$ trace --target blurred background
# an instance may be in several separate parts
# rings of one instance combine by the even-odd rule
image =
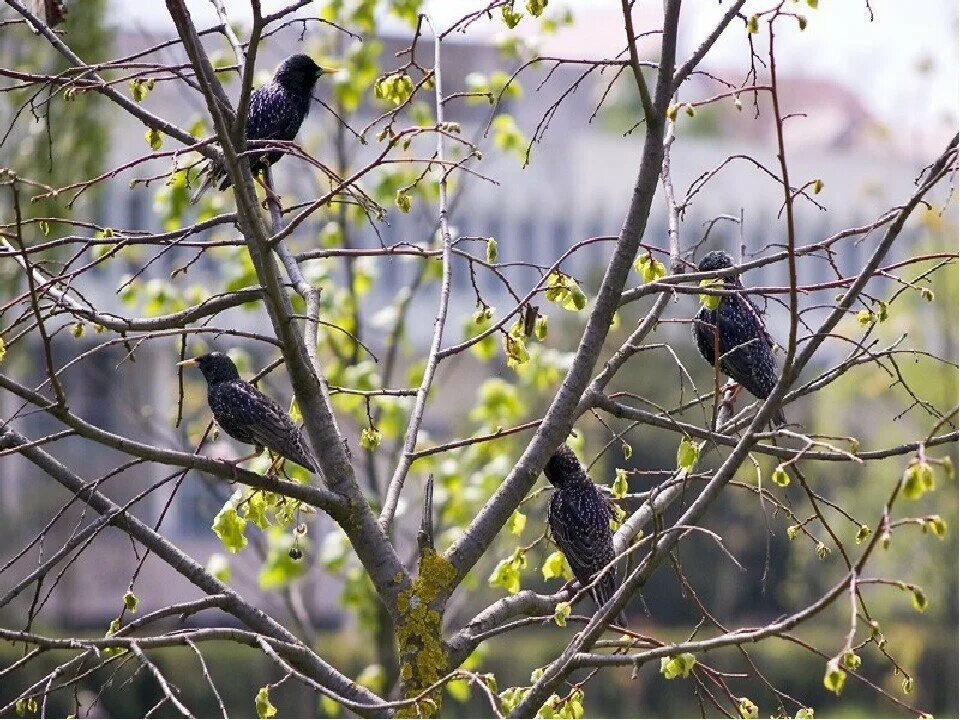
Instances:
[[[820,178],[822,208],[798,204],[798,243],[807,244],[872,221],[911,194],[915,179],[958,129],[958,12],[954,2],[932,0],[925,4],[828,2],[807,11],[807,30],[777,34],[778,68],[784,113],[804,113],[787,124],[788,161],[794,183]],[[643,143],[633,82],[573,66],[542,63],[524,72],[494,111],[487,102],[451,104],[448,114],[483,151],[482,175],[456,177],[451,216],[457,236],[496,237],[502,261],[550,263],[578,240],[618,234],[631,193]],[[155,523],[190,556],[230,574],[230,582],[274,615],[301,626],[335,665],[375,686],[390,669],[378,666],[373,642],[385,632],[354,560],[329,521],[315,520],[305,566],[294,569],[277,562],[288,536],[257,534],[246,552],[229,557],[209,525],[231,490],[192,474],[174,495],[155,493],[135,505],[137,516]],[[788,519],[732,486],[706,519],[745,568],[740,570],[699,537],[686,540],[680,554],[686,576],[708,607],[730,627],[765,623],[816,598],[843,573],[837,553],[821,560],[806,538],[787,539]],[[916,680],[910,701],[940,717],[957,715],[957,490],[952,477],[908,510],[942,515],[949,529],[945,540],[906,526],[869,572],[922,584],[931,602],[924,613],[914,611],[905,592],[870,589],[871,607],[901,668]],[[586,315],[550,309],[551,333],[526,371],[510,370],[496,347],[443,365],[421,442],[428,445],[539,417],[572,352]],[[118,346],[77,364],[65,377],[73,411],[108,430],[182,449],[192,448],[208,421],[199,378],[186,378],[185,422],[174,426],[177,343],[157,340],[131,364]],[[365,36],[364,44],[317,22],[292,23],[267,40],[258,56],[258,84],[292,51],[307,52],[338,69],[315,93],[361,129],[384,111],[369,89],[411,39],[401,3],[347,2],[308,5],[297,17],[329,14]],[[586,59],[613,57],[624,45],[619,3],[553,0],[544,22],[525,21],[508,34],[501,21],[479,21],[443,45],[445,91],[498,90],[523,60],[536,55]],[[410,302],[394,385],[414,382],[432,331],[438,288],[429,262],[397,258],[315,261],[311,278],[324,285],[325,316],[358,334],[381,358],[400,302]],[[0,162],[55,186],[107,171],[147,152],[142,125],[97,98],[51,103],[48,118],[21,117],[0,149]],[[98,306],[125,316],[169,313],[218,291],[249,286],[252,269],[237,250],[225,246],[196,259],[194,249],[177,247],[116,253],[77,285]],[[29,592],[0,610],[0,626],[21,628],[29,610],[35,631],[100,636],[117,614],[138,558],[120,533],[106,531],[35,598]],[[732,162],[704,189],[683,216],[680,244],[757,255],[783,244],[782,188],[748,162]],[[930,416],[883,370],[871,364],[788,409],[788,416],[811,431],[859,438],[865,448],[887,447],[930,432]],[[740,111],[729,99],[680,118],[672,156],[673,181],[680,192],[731,156],[751,156],[773,168],[777,157],[768,100],[744,95]],[[213,193],[197,208],[187,205],[186,175],[130,184],[171,170],[158,161],[118,175],[82,197],[75,210],[104,227],[168,231],[230,209],[232,195]],[[435,199],[429,187],[417,187],[412,212],[402,213],[391,203],[408,175],[378,175],[363,186],[390,209],[382,222],[368,223],[352,209],[334,208],[291,239],[298,250],[429,241],[434,232]],[[70,1],[64,38],[87,61],[130,55],[175,35],[162,4],[131,0]],[[415,465],[413,478],[437,475],[441,541],[457,533],[503,477],[530,434],[523,433],[478,451],[441,455]],[[792,644],[767,642],[751,651],[770,682],[825,716],[883,716],[903,712],[852,680],[840,701],[823,689],[823,660]],[[951,264],[928,280],[935,302],[906,293],[876,334],[884,346],[896,341],[957,361],[957,265]],[[697,700],[685,682],[665,682],[653,666],[610,674],[587,688],[587,715],[617,717],[698,714]],[[0,457],[0,563],[18,552],[66,499],[25,460]],[[820,492],[871,526],[907,460],[901,457],[865,468],[811,463],[806,471]],[[563,645],[570,630],[552,626],[484,644],[475,666],[497,670],[500,688],[523,683]],[[631,609],[631,625],[663,639],[683,639],[700,615],[664,566]],[[629,468],[634,493],[675,465],[676,436],[648,429],[628,436],[633,453],[606,452],[590,471],[596,481],[609,484],[617,467]],[[277,675],[258,653],[226,644],[210,648],[207,662],[231,711],[252,714],[255,690]],[[889,259],[957,249],[957,204],[940,194],[941,205],[915,213]],[[624,370],[617,385],[669,408],[693,395],[670,356],[650,352]],[[372,153],[317,105],[298,138],[313,155],[339,169],[360,166]],[[142,716],[157,698],[143,673],[96,697],[106,680],[95,676],[83,687],[95,716]],[[917,395],[943,412],[957,404],[957,368],[916,355],[898,367]],[[329,334],[331,383],[371,389],[385,381],[382,365]],[[202,98],[178,82],[158,82],[143,103],[153,111],[204,134]],[[17,29],[0,31],[0,59],[5,67],[55,70],[60,62],[40,39]],[[191,586],[161,564],[148,559],[136,585],[146,610],[193,597]],[[197,715],[216,714],[202,677],[174,650],[155,653]],[[749,67],[749,52],[740,29],[726,33],[701,68],[739,84]],[[374,497],[407,407],[402,400],[376,406],[385,442],[380,455],[361,453]],[[447,345],[467,334],[477,301],[469,268],[457,261]],[[65,439],[52,452],[85,477],[96,478],[121,462],[119,454],[92,454],[81,440]],[[324,188],[308,165],[285,157],[274,175],[287,202],[317,196]],[[687,326],[666,323],[651,342],[670,342],[700,388],[710,388],[712,373],[694,354]],[[563,264],[592,298],[611,247],[597,241]],[[503,592],[485,582],[496,556],[455,597],[453,619],[462,621]],[[725,8],[688,5],[683,14],[679,59],[689,55]],[[847,610],[839,607],[797,635],[830,654],[843,643]],[[163,469],[147,466],[113,476],[103,489],[119,503],[163,477]],[[246,376],[274,358],[273,352],[216,338],[187,348],[233,350]],[[282,716],[326,715],[337,711],[288,685],[275,701]],[[835,263],[843,274],[856,274],[877,241],[869,235],[839,243]],[[903,677],[876,651],[864,654],[864,673],[899,697]],[[486,303],[504,311],[514,303],[502,284],[488,273],[475,279]],[[355,449],[367,410],[347,397],[335,397]],[[266,316],[239,308],[217,317],[218,327],[262,330]],[[443,711],[449,716],[485,714],[479,699],[456,687]],[[589,419],[579,426],[583,458],[595,457],[610,436]],[[21,346],[5,360],[21,379],[43,378],[29,349]],[[79,338],[54,344],[59,365],[98,344],[91,329]],[[665,204],[658,195],[644,242],[666,247]],[[786,268],[772,264],[744,276],[747,285],[784,285]],[[436,1],[425,5],[439,28],[457,20],[464,4]],[[828,262],[802,262],[800,282],[814,283],[836,278]],[[694,76],[682,89],[681,102],[717,93],[709,76]],[[648,305],[627,307],[608,344],[615,349]],[[804,297],[810,325],[830,309],[834,290]],[[808,379],[847,356],[848,346],[827,343]],[[12,586],[37,558],[29,555],[0,572],[0,593]],[[413,491],[398,532],[412,543],[419,506]],[[198,28],[218,24],[210,2],[188,2]],[[221,35],[204,37],[217,66],[230,63],[230,49]],[[785,313],[773,302],[765,309],[773,337],[786,339]],[[0,118],[7,128],[27,98],[6,92]],[[777,706],[752,680],[740,687],[769,715]],[[28,675],[15,673],[0,685],[0,705],[23,687]],[[240,1],[225,3],[243,38],[250,8]],[[39,413],[19,426],[33,437],[56,429]],[[525,289],[539,278],[530,267],[506,271],[514,286]],[[530,506],[527,543],[542,531],[543,502]],[[670,318],[690,319],[697,307],[687,296],[668,310]],[[63,200],[29,209],[34,218],[63,215]],[[658,12],[637,6],[638,29],[658,27]],[[2,294],[16,292],[20,275],[0,266]],[[271,375],[264,389],[289,399],[286,382]],[[81,516],[68,514],[50,539],[64,538]],[[151,59],[179,63],[180,50],[164,46]],[[522,586],[547,588],[533,562]],[[207,612],[189,622],[221,626],[228,618]],[[0,393],[0,417],[10,417],[19,403]],[[0,669],[20,656],[20,649],[2,645]],[[229,455],[237,450],[222,437],[207,453]],[[708,657],[716,665],[741,662],[732,651]],[[802,509],[802,492],[793,486],[780,493]],[[217,229],[196,236],[213,242],[230,234]],[[499,558],[519,543],[505,532]],[[236,77],[223,73],[227,91],[236,95]],[[751,466],[737,480],[756,485]],[[640,47],[653,58],[655,40]]]

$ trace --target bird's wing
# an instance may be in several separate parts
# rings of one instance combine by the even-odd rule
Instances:
[[[743,295],[737,297],[746,305],[746,309],[754,320],[758,333],[764,337],[768,345],[772,348],[774,343],[766,328],[762,313],[749,295]]]
[[[291,128],[296,125],[297,109],[290,101],[282,87],[276,83],[269,83],[255,90],[251,97],[247,126],[247,140],[292,140],[296,132],[296,127],[291,134]]]
[[[766,350],[773,347],[760,314],[754,305],[741,295],[725,297],[716,311],[717,323],[721,330],[719,343],[721,354],[725,354],[736,348],[752,341],[746,348],[751,354],[759,349]]]
[[[222,391],[222,404],[230,409],[233,423],[243,427],[244,433],[256,444],[278,452],[283,452],[285,444],[292,433],[300,432],[287,413],[273,400],[248,383],[240,381],[227,384]]]
[[[568,490],[556,492],[551,500],[550,527],[556,543],[566,557],[576,577],[582,585],[589,584],[597,572],[611,561],[614,556],[611,530],[609,524],[611,513],[608,503],[594,488],[587,487],[581,492],[572,493]]]

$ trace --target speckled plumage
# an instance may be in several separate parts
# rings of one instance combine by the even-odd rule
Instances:
[[[208,403],[219,426],[231,437],[242,443],[254,445],[258,449],[266,448],[299,465],[314,472],[318,472],[318,466],[298,427],[284,410],[275,402],[248,382],[242,380],[232,360],[224,353],[214,352],[196,357],[195,361],[206,380]]]
[[[271,82],[255,90],[251,95],[246,130],[247,141],[267,140],[293,141],[309,112],[313,87],[323,71],[309,56],[298,54],[290,57],[281,64]],[[279,150],[272,150],[259,155],[250,155],[251,170],[256,173],[276,163],[284,154]],[[224,169],[218,166],[210,169],[207,182],[194,199],[200,196],[210,182],[216,182],[220,190],[226,190],[233,183]]]
[[[766,399],[772,391],[779,378],[779,371],[773,355],[773,343],[765,328],[761,314],[747,295],[724,295],[715,311],[702,306],[694,322],[693,331],[699,351],[710,366],[715,366],[715,348],[719,346],[720,370],[758,399]],[[704,272],[733,266],[732,258],[724,252],[716,251],[706,254],[697,269]],[[743,289],[738,276],[724,278],[724,289]],[[779,407],[773,419],[775,426],[783,425],[787,422]]]
[[[583,587],[592,582],[598,573],[614,559],[613,534],[609,523],[614,514],[609,500],[591,480],[569,446],[563,444],[555,452],[544,467],[544,473],[555,489],[549,504],[548,523],[554,540],[566,558],[577,580]],[[616,590],[615,572],[612,567],[591,590],[591,594],[598,607],[607,602]]]

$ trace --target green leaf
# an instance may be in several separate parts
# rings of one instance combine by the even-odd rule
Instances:
[[[408,192],[404,190],[398,190],[396,194],[395,201],[396,206],[404,213],[410,212],[412,205],[412,199]]]
[[[572,608],[570,602],[559,602],[555,607],[554,615],[553,617],[556,624],[561,627],[566,627],[567,617],[571,614]]]
[[[934,535],[941,539],[945,537],[947,531],[947,527],[946,523],[940,515],[934,515],[929,517],[926,522],[927,526]]]
[[[364,427],[361,432],[360,443],[362,448],[369,451],[373,451],[380,445],[382,438],[382,434],[377,428],[371,427]]]
[[[269,500],[267,491],[254,490],[241,506],[244,519],[252,522],[262,530],[268,529],[270,522],[266,515]]]
[[[758,706],[746,697],[740,697],[738,700],[738,710],[741,717],[745,720],[754,720],[758,718],[759,710]]]
[[[723,298],[721,295],[701,294],[699,296],[700,303],[708,310],[716,310],[719,306]],[[718,278],[708,278],[700,281],[699,286],[707,288],[714,287],[721,289],[723,284],[722,280]]]
[[[526,557],[522,550],[518,548],[511,556],[499,562],[489,577],[488,582],[493,587],[500,586],[506,589],[509,593],[514,594],[520,591],[520,578],[521,570],[527,566]]]
[[[822,180],[818,178],[813,181],[812,187],[814,194],[818,194],[823,190],[824,184]]]
[[[903,491],[904,495],[907,499],[914,500],[919,498],[925,493],[935,489],[935,479],[932,467],[928,462],[918,462],[914,459],[908,467],[903,476]]]
[[[140,600],[137,597],[132,591],[128,590],[123,596],[122,600],[125,608],[132,613],[136,612]]]
[[[787,487],[790,483],[790,478],[782,463],[776,467],[771,478],[773,483],[781,487]]]
[[[683,653],[679,655],[661,658],[660,673],[668,680],[679,678],[687,678],[689,674],[696,664],[696,657],[691,653]]]
[[[847,676],[846,672],[840,668],[838,663],[837,658],[833,658],[827,664],[823,680],[824,687],[839,696],[842,692]]]
[[[525,364],[530,360],[530,356],[526,346],[526,342],[522,332],[522,327],[518,333],[513,330],[503,336],[504,348],[508,361],[508,367],[517,368]],[[514,329],[520,326],[515,324]]]
[[[909,694],[913,691],[914,682],[913,678],[907,675],[903,680],[901,684],[901,689],[904,695]]]
[[[789,540],[793,540],[796,536],[799,531],[800,527],[799,525],[792,525],[787,527],[786,532]]]
[[[545,10],[548,4],[548,0],[527,0],[526,5],[526,10],[534,17],[539,17]]]
[[[231,580],[231,568],[228,558],[220,553],[214,553],[209,557],[205,567],[206,571],[222,582],[227,583]]]
[[[515,535],[520,536],[525,528],[527,520],[527,516],[518,510],[515,510],[512,515],[508,523],[511,533]]]
[[[15,711],[18,716],[23,717],[29,714],[36,714],[38,711],[38,703],[36,697],[29,697],[27,698],[21,698],[15,701]]]
[[[814,712],[813,708],[805,707],[806,708],[801,708],[795,713],[795,718],[799,720],[813,720],[814,716]]]
[[[642,276],[644,283],[650,283],[658,280],[666,275],[666,269],[663,263],[656,260],[649,253],[638,258],[634,265],[634,269],[638,271]]]
[[[155,128],[149,128],[145,134],[145,137],[148,144],[153,151],[160,151],[162,144],[162,136],[159,130]]]
[[[753,15],[748,19],[746,27],[748,34],[753,34],[758,33],[759,29],[759,21],[757,15]]]
[[[855,540],[858,545],[865,541],[870,535],[872,531],[867,525],[860,525]]]
[[[876,314],[879,322],[885,322],[889,317],[889,306],[887,302],[883,301],[877,301],[877,310]]]
[[[379,99],[388,101],[397,106],[401,105],[408,101],[413,93],[414,87],[412,79],[405,72],[400,72],[387,75],[380,78],[374,83],[374,89],[375,97]]]
[[[6,350],[5,343],[2,337],[0,337],[0,360],[1,362],[4,358],[6,354]]]
[[[512,2],[511,4],[504,5],[501,12],[503,21],[507,28],[510,29],[514,29],[523,17],[523,13],[516,11],[513,7]]]
[[[628,494],[629,490],[627,472],[625,469],[617,468],[615,480],[611,486],[611,490],[614,498],[618,499],[622,498]]]
[[[228,551],[234,554],[245,547],[248,541],[244,534],[247,521],[239,516],[233,504],[229,500],[214,518],[212,529]]]
[[[467,679],[451,679],[445,686],[447,691],[453,699],[458,702],[465,703],[469,701],[471,694],[471,684]]]
[[[841,657],[841,663],[844,668],[848,670],[855,671],[859,668],[862,662],[860,656],[849,650],[843,653]]]
[[[546,339],[548,334],[548,320],[546,316],[542,315],[538,315],[534,324],[534,335],[538,341],[542,341]],[[1,355],[0,359],[2,359]]]
[[[700,447],[689,438],[685,436],[678,446],[676,457],[677,464],[677,468],[683,471],[687,474],[692,471],[699,457]]]
[[[561,551],[557,550],[550,554],[545,560],[541,568],[542,574],[545,581],[554,578],[563,578],[565,581],[572,580],[574,576],[571,568],[565,556]]]
[[[525,163],[528,159],[529,142],[518,127],[514,118],[508,114],[500,114],[495,117],[491,123],[493,134],[494,144],[501,151],[514,153]]]
[[[911,603],[914,609],[920,612],[925,611],[928,606],[928,600],[923,590],[918,587],[914,587],[911,592]]]
[[[486,251],[486,258],[488,263],[492,264],[497,262],[498,254],[498,245],[496,239],[492,237],[487,238]]]
[[[270,718],[276,716],[277,710],[270,701],[269,696],[269,686],[263,686],[258,691],[255,698],[255,707],[259,718]]]
[[[154,80],[145,80],[138,78],[132,80],[128,83],[132,98],[138,103],[142,102],[154,86]]]

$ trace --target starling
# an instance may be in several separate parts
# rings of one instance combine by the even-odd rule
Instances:
[[[255,452],[235,462],[239,463],[260,454],[265,448],[313,472],[318,472],[318,464],[295,423],[279,405],[248,382],[242,380],[234,363],[227,355],[219,352],[212,352],[178,363],[182,366],[197,364],[207,383],[207,395],[208,403],[218,424],[228,435],[242,443],[255,445]]]
[[[694,335],[700,352],[711,367],[715,366],[715,347],[719,347],[720,356],[719,367],[721,371],[762,401],[769,396],[778,380],[778,368],[773,356],[773,342],[767,332],[760,311],[745,294],[723,295],[718,306],[714,311],[702,305],[694,323]],[[733,267],[732,257],[721,251],[712,251],[699,262],[698,271],[703,272]],[[729,290],[743,289],[738,275],[724,278],[723,288]],[[772,422],[778,427],[787,424],[782,410],[778,408]],[[715,338],[719,329],[719,341]]]
[[[290,57],[281,64],[272,81],[254,91],[251,96],[246,128],[247,141],[267,140],[293,141],[309,111],[313,88],[317,80],[325,71],[307,55],[297,54]],[[211,184],[217,183],[220,190],[226,190],[233,183],[222,166],[210,167],[204,182],[191,200],[195,203]],[[283,154],[281,150],[271,150],[259,155],[250,155],[251,170],[256,174],[277,162]]]
[[[550,499],[548,522],[554,540],[566,558],[581,586],[585,587],[593,582],[599,572],[614,560],[615,555],[610,521],[614,516],[610,501],[590,479],[574,453],[566,444],[562,444],[549,459],[543,473],[556,489]],[[599,609],[612,597],[616,589],[615,573],[612,566],[589,591]],[[622,626],[625,622],[622,612],[617,620]]]

